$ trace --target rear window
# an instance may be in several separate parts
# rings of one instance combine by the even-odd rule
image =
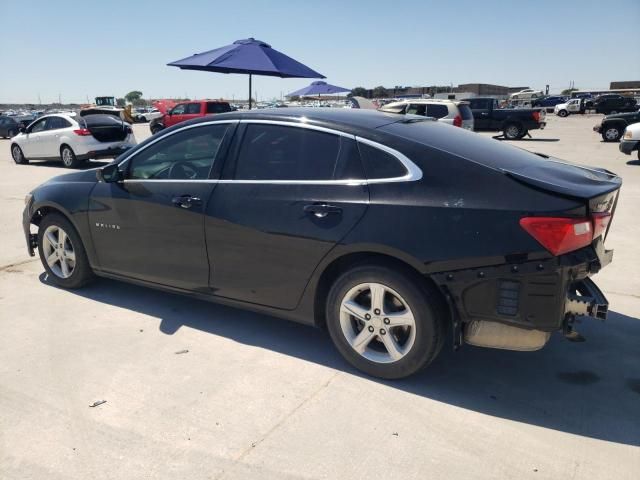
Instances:
[[[403,164],[394,156],[379,149],[363,143],[359,142],[358,146],[360,151],[361,157],[364,165],[365,173],[368,179],[377,179],[401,177],[408,174]]]
[[[458,107],[461,116],[463,120],[469,120],[473,119],[473,115],[470,107],[466,104],[459,104]]]
[[[93,115],[89,115],[81,117],[78,121],[81,125],[88,127],[95,125],[105,126],[110,125],[117,126],[121,126],[123,122],[120,118],[114,115],[98,114]]]
[[[448,110],[448,106],[444,104],[427,104],[427,116],[439,119],[448,116],[449,111]]]
[[[229,104],[225,102],[208,102],[207,105],[207,109],[206,113],[211,114],[223,113],[232,111],[231,110],[231,108]]]

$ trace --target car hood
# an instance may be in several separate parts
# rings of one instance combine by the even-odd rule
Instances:
[[[60,175],[52,178],[44,184],[59,183],[97,183],[96,172],[96,168],[93,169],[86,170]]]
[[[615,114],[605,116],[603,120],[614,119],[620,119],[633,118],[639,115],[640,112],[636,111],[637,112],[630,112]]]

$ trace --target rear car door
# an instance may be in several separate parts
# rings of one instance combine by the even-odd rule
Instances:
[[[165,135],[134,153],[123,162],[124,181],[114,183],[98,183],[91,194],[89,218],[93,241],[101,270],[160,284],[188,290],[203,289],[208,287],[209,269],[204,233],[203,213],[217,182],[209,178],[212,165],[224,155],[227,136],[235,126],[233,122],[220,122],[188,126]]]
[[[223,179],[213,193],[206,210],[205,231],[211,266],[210,286],[218,296],[285,309],[295,308],[314,270],[326,254],[357,224],[367,209],[369,196],[354,136],[295,123],[245,120],[241,122],[233,150],[234,154],[225,167]]]

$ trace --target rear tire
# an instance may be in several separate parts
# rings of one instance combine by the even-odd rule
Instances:
[[[510,123],[505,126],[503,132],[504,137],[509,140],[514,140],[521,139],[523,135],[524,130],[522,126],[518,124],[514,123]]]
[[[23,153],[20,147],[16,144],[14,144],[11,148],[12,157],[15,163],[18,164],[27,164],[29,161],[25,158]]]
[[[568,111],[563,109],[558,112],[558,116],[562,117],[563,118],[567,117],[569,114],[569,112]]]
[[[41,261],[52,283],[63,288],[73,289],[83,287],[95,277],[90,266],[82,240],[70,221],[60,214],[54,213],[44,217],[39,226],[38,237],[38,250]]]
[[[63,145],[60,150],[60,155],[62,162],[66,168],[76,168],[80,163],[72,149],[67,145]]]
[[[439,352],[444,342],[446,312],[443,301],[438,292],[425,283],[424,279],[414,273],[381,265],[369,264],[355,267],[347,271],[338,278],[329,291],[326,308],[326,323],[334,344],[343,357],[353,366],[369,375],[387,379],[396,379],[409,376],[432,362]]]
[[[622,136],[623,132],[619,126],[610,126],[603,129],[602,133],[602,137],[605,142],[612,142],[619,141]]]

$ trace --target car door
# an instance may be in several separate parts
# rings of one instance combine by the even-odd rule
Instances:
[[[489,100],[485,99],[470,99],[469,101],[473,114],[474,118],[475,128],[479,130],[484,129],[488,129],[490,126],[490,117]]]
[[[203,212],[217,183],[210,179],[211,166],[224,155],[227,139],[235,124],[228,121],[188,126],[163,136],[132,154],[121,165],[123,180],[115,183],[98,183],[91,194],[89,218],[93,241],[101,270],[186,290],[207,289],[209,281],[209,266],[205,241]]]
[[[44,117],[31,124],[25,131],[26,138],[21,144],[21,148],[25,157],[30,158],[39,158],[44,156],[44,150],[42,144],[47,122],[47,117]]]
[[[266,121],[258,122],[247,120],[241,123],[231,158],[206,210],[205,231],[211,266],[210,285],[217,296],[285,309],[295,308],[311,275],[324,256],[357,224],[367,210],[369,195],[354,137],[298,124]]]
[[[185,112],[186,108],[186,104],[178,104],[172,109],[166,117],[165,122],[166,123],[165,127],[169,127],[181,122],[184,121]]]
[[[41,137],[39,146],[42,151],[41,155],[44,157],[49,157],[53,158],[60,156],[60,137],[62,130],[71,126],[71,125],[67,120],[62,117],[56,116],[49,116],[47,119],[46,125]]]

